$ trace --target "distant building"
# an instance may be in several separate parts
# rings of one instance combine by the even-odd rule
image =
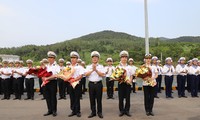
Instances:
[[[16,55],[10,55],[0,54],[0,59],[1,57],[2,61],[6,60],[9,61],[13,61],[20,60],[20,56]]]

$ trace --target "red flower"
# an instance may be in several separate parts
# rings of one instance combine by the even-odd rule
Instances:
[[[47,72],[47,68],[45,67],[46,68],[41,67],[37,67],[35,68],[30,68],[28,72],[26,73],[29,74],[34,74],[38,76],[40,78],[46,77],[50,77],[52,74],[52,72]],[[42,79],[43,81],[42,86],[45,86],[49,81]]]

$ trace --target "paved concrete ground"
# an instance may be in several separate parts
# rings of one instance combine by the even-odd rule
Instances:
[[[166,99],[164,95],[164,91],[160,94],[159,95],[160,98],[155,100],[154,110],[155,116],[146,116],[145,114],[143,102],[143,91],[139,91],[135,94],[131,93],[131,108],[130,112],[132,115],[132,117],[122,116],[124,117],[119,117],[118,105],[117,92],[115,92],[115,99],[113,100],[107,100],[106,97],[106,93],[104,93],[103,98],[103,111],[104,119],[107,120],[143,120],[200,120],[200,98],[191,98],[189,94],[187,92],[188,98],[179,98],[177,97],[177,93],[175,90],[173,96],[176,98],[172,99]],[[76,116],[70,118],[66,116],[71,113],[69,106],[69,96],[67,96],[67,100],[58,100],[58,116],[56,117],[48,116],[44,117],[43,114],[47,112],[45,100],[40,100],[42,96],[39,96],[38,93],[35,93],[35,99],[34,101],[30,100],[27,101],[23,100],[0,100],[0,120],[78,120],[76,119],[83,120],[88,120],[87,116],[91,113],[90,109],[88,92],[87,94],[83,96],[83,100],[81,100],[81,108],[82,116],[81,118],[77,118]],[[95,118],[91,118],[91,120],[95,120],[100,119],[97,117],[93,117]],[[25,98],[25,96],[22,97]]]

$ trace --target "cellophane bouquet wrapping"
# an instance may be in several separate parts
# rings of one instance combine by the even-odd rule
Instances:
[[[69,82],[72,87],[75,88],[76,86],[79,82],[79,80],[76,81],[72,76],[73,75],[75,71],[71,66],[69,66],[65,67],[62,71],[60,71],[59,75],[63,75],[68,79],[67,82]]]
[[[26,73],[29,74],[34,74],[38,76],[40,78],[46,77],[50,77],[52,74],[52,72],[47,72],[47,68],[45,67],[38,66],[36,67],[28,69],[30,70]],[[42,81],[43,81],[41,86],[44,86],[50,81],[42,79]]]
[[[111,76],[110,77],[111,80],[114,80],[119,82],[120,84],[124,82],[124,83],[131,84],[128,82],[129,78],[127,76],[127,72],[126,74],[127,71],[123,68],[117,67],[117,69],[116,67],[114,71],[113,71]]]
[[[152,79],[152,72],[150,68],[143,65],[144,66],[140,66],[136,71],[135,76],[139,78],[142,78],[146,84],[153,87],[157,84],[155,80]]]

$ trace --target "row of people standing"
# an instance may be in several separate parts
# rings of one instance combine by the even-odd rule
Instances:
[[[35,80],[33,79],[38,79],[36,78],[38,77],[33,74],[27,74],[28,70],[33,67],[33,61],[29,59],[26,62],[26,66],[28,67],[23,67],[23,62],[21,61],[15,61],[15,62],[4,60],[0,66],[0,94],[4,94],[4,95],[2,99],[3,100],[7,99],[8,101],[13,93],[15,96],[14,100],[19,99],[19,100],[23,97],[21,97],[24,93],[25,89],[27,93],[27,98],[24,99],[26,100],[30,99],[34,100],[34,91]],[[69,83],[62,80],[58,80],[59,94],[60,98],[58,99],[66,99],[66,87],[67,89],[67,94],[69,94]],[[82,84],[81,85],[83,89],[82,92],[84,94],[86,90],[86,86],[85,84],[86,80],[84,76],[81,81]],[[40,66],[43,67],[47,67],[45,66],[49,63],[47,59],[44,58],[44,59],[40,61]],[[39,78],[40,95],[43,95],[43,87],[41,87],[42,82],[42,78]],[[59,59],[59,65],[61,70],[62,70],[64,62],[64,60],[63,59]],[[72,64],[69,62],[67,62],[68,67],[70,65]],[[79,62],[80,64],[84,65],[84,63],[82,60],[81,63]],[[42,101],[44,98],[43,96]]]
[[[97,51],[93,51],[91,54],[91,61],[92,63],[86,67],[85,72],[77,63],[79,56],[80,55],[76,52],[71,52],[70,56],[72,65],[71,66],[76,72],[71,76],[76,79],[74,80],[79,82],[81,78],[85,75],[89,81],[88,85],[89,91],[90,104],[91,114],[87,117],[90,118],[94,117],[98,114],[99,118],[103,118],[102,109],[102,92],[103,86],[102,81],[105,76],[109,73],[109,68],[110,66],[113,71],[113,67],[108,63],[109,66],[105,67],[105,69],[103,65],[99,64],[100,55]],[[122,68],[126,70],[126,77],[129,79],[122,83],[118,82],[118,91],[119,103],[118,105],[120,113],[119,114],[120,117],[124,115],[131,117],[130,110],[130,102],[131,84],[133,79],[133,75],[135,74],[131,66],[128,65],[128,59],[129,55],[127,51],[121,51],[119,57],[120,55],[120,64],[116,67]],[[70,115],[68,115],[68,117],[77,116],[77,117],[81,117],[80,102],[80,84],[73,88],[71,85],[70,94],[70,107],[72,111]],[[153,112],[154,96],[154,87],[149,86],[144,82],[143,84],[145,89],[144,90],[144,97],[146,114],[154,116]],[[51,107],[58,103],[55,100],[55,96],[56,97],[55,92],[55,88],[53,93],[52,94],[50,89],[49,89],[47,93],[54,96],[54,97],[46,97],[47,104],[48,108],[48,112],[43,116],[51,115],[56,116],[57,107]],[[46,80],[51,79],[50,82],[60,78],[64,80],[69,80],[68,76],[58,74],[58,70],[56,75],[55,74],[50,77],[46,78]],[[55,62],[56,54],[53,52],[49,52],[48,55],[48,60],[52,58]],[[113,98],[113,89],[108,88],[108,99]],[[157,76],[157,69],[151,69],[154,75],[152,80],[155,80]],[[147,61],[145,65],[152,68],[151,66],[150,59],[145,57],[146,61]],[[52,73],[56,73],[56,68],[52,69],[53,68],[47,66],[47,70],[52,71]],[[107,85],[111,82],[108,78],[110,76],[107,76]],[[112,62],[112,59],[108,58],[106,62]],[[49,64],[54,62],[49,61]],[[53,88],[52,86],[48,88]],[[52,101],[53,102],[48,102],[48,101]],[[52,84],[47,84],[50,85]],[[112,84],[111,87],[113,86]],[[54,103],[56,104],[51,104]]]
[[[80,82],[83,76],[86,76],[89,82],[88,83],[89,92],[90,104],[91,114],[87,117],[90,118],[95,117],[97,114],[99,118],[103,118],[102,103],[102,92],[103,86],[102,81],[105,76],[109,71],[107,66],[106,70],[103,65],[99,64],[100,55],[98,51],[93,51],[91,54],[91,64],[87,66],[85,70],[77,64],[77,60],[79,59],[79,55],[78,53],[73,51],[70,55],[71,59],[71,67],[76,70],[75,71],[72,76],[75,80]],[[50,71],[54,74],[50,77],[45,78],[44,80],[48,80],[51,79],[49,83],[45,86],[45,91],[48,111],[44,116],[52,115],[55,116],[57,115],[57,101],[55,93],[56,93],[56,83],[53,83],[58,79],[62,79],[68,82],[69,78],[70,77],[60,74],[58,74],[60,70],[58,65],[55,64],[56,55],[55,53],[51,51],[52,52],[48,52],[48,59],[49,63],[47,66],[47,71]],[[129,55],[127,51],[121,51],[119,57],[120,55],[120,64],[117,66],[126,70],[127,72],[126,76],[128,77],[127,83],[118,83],[119,110],[120,112],[119,116],[127,115],[127,116],[131,117],[131,115],[129,111],[130,109],[130,98],[131,88],[132,78],[134,74],[134,73],[131,67],[127,64]],[[70,117],[74,116],[81,117],[80,96],[81,91],[80,87],[80,83],[73,88],[72,85],[69,92],[70,96],[70,107],[72,112],[67,116]],[[152,112],[153,105],[152,101],[151,104],[152,107],[148,109],[148,114],[146,115],[154,115]],[[108,91],[108,97],[110,98],[114,97],[111,95],[113,95],[112,91]],[[107,79],[108,83],[109,82],[111,81]],[[110,62],[108,58],[107,62]],[[107,90],[111,90],[110,88]],[[145,104],[145,106],[147,105],[149,104]],[[110,87],[109,84],[108,87]],[[112,84],[111,87],[113,86]],[[148,98],[147,101],[149,100]],[[125,99],[125,104],[124,102]]]
[[[71,58],[71,66],[77,69],[73,76],[75,78],[80,81],[85,75],[89,81],[89,86],[90,104],[92,113],[87,117],[92,118],[98,114],[99,118],[103,118],[102,111],[102,87],[103,89],[102,81],[103,77],[107,76],[107,84],[108,90],[107,88],[108,99],[113,98],[113,86],[114,82],[109,80],[109,76],[113,71],[114,67],[112,65],[112,59],[110,58],[107,59],[108,66],[104,68],[101,64],[100,66],[99,62],[100,55],[97,51],[91,52],[92,64],[87,66],[85,70],[78,64],[78,60],[80,57],[77,52],[71,52],[70,56]],[[57,82],[60,79],[66,79],[59,76],[58,77],[58,73],[62,70],[60,66],[55,62],[56,56],[54,52],[48,52],[48,64],[44,65],[47,69],[47,70],[52,72],[55,76],[52,77],[50,83],[44,87],[44,92],[47,103],[48,111],[44,116],[53,114],[53,116],[57,116],[57,101],[56,97],[57,87]],[[165,76],[166,93],[166,97],[172,97],[170,92],[172,84],[173,78],[171,81],[172,76],[176,73],[178,73],[178,64],[176,70],[172,65],[172,58],[166,58],[166,64],[162,68],[159,64],[157,57],[152,57],[153,65],[151,65],[151,55],[146,55],[144,61],[146,66],[150,67],[154,74],[153,76],[156,81],[159,77],[157,76],[164,74]],[[130,98],[131,88],[130,84],[124,83],[120,83],[122,84],[118,84],[119,108],[120,113],[119,116],[128,115],[126,116],[131,116],[129,112],[130,106]],[[74,90],[71,85],[69,89],[70,99],[70,105],[72,112],[69,116],[70,117],[75,115],[79,117],[81,116],[80,109],[81,86],[79,83]],[[143,83],[145,107],[146,113],[148,115],[154,115],[152,111],[153,107],[154,100],[152,95],[154,95],[157,88],[149,86]],[[127,70],[127,75],[131,84],[134,79],[134,73],[137,68],[132,65],[127,65],[128,60],[130,64],[134,60],[132,59],[127,60],[129,56],[127,51],[122,51],[120,54],[120,63],[117,67],[123,68]],[[198,76],[199,72],[199,67],[196,65],[199,60],[195,58],[191,61],[193,65],[189,67],[185,70],[180,70],[180,75],[184,73],[188,75],[189,74],[191,78]],[[16,71],[19,69],[12,70],[11,74],[6,74],[14,77],[17,82],[19,75],[24,76],[28,76],[27,71],[32,65],[32,60],[27,60],[28,67],[25,72]],[[195,92],[196,92],[196,88],[191,90],[193,95],[194,93],[194,97],[198,97]],[[184,64],[185,58],[180,58],[180,64]],[[191,89],[197,84],[193,84],[199,81],[194,81],[196,82],[191,82]],[[15,91],[16,98],[18,98],[20,92]],[[27,100],[31,98],[32,93],[30,96],[27,96]],[[18,62],[16,62],[16,68],[18,68]],[[26,78],[29,79],[33,77],[35,75]],[[14,76],[14,73],[18,74],[18,76]],[[181,97],[185,97],[183,94],[182,96],[179,90]],[[1,74],[5,75],[4,70]],[[96,102],[97,104],[97,112],[96,109]],[[157,84],[159,87],[159,80]],[[178,89],[180,84],[178,82]],[[193,71],[194,68],[197,71]],[[6,62],[4,62],[6,67]],[[124,98],[126,102],[124,103]],[[61,63],[61,60],[58,62]],[[159,66],[159,68],[155,66]],[[185,67],[180,66],[183,68]],[[20,86],[19,84],[16,85]],[[111,67],[111,72],[110,70]]]
[[[155,96],[156,97],[158,98],[157,93],[160,92],[161,92],[161,88],[162,76],[164,76],[165,88],[165,92],[166,98],[173,98],[172,93],[172,85],[174,80],[174,76],[178,77],[177,78],[177,84],[178,96],[179,98],[184,97],[182,98],[187,98],[187,96],[185,94],[185,89],[187,85],[187,88],[188,92],[191,92],[191,97],[198,97],[198,93],[200,85],[199,81],[200,77],[200,68],[198,64],[199,63],[200,63],[197,58],[193,58],[193,59],[188,61],[186,65],[186,61],[185,57],[181,57],[178,61],[178,63],[175,68],[173,65],[173,61],[171,57],[167,57],[165,60],[165,64],[163,67],[160,63],[160,61],[155,55],[153,58],[152,56],[152,61],[153,65],[157,67],[158,71],[158,77],[156,80],[157,82]]]
[[[19,61],[11,62],[5,60],[4,62],[3,60],[3,65],[1,69],[0,70],[1,84],[1,88],[4,95],[4,98],[3,96],[2,100],[6,99],[10,99],[11,94],[14,94],[15,96],[14,100],[19,99],[20,101],[22,94],[23,96],[24,88],[24,81],[27,88],[34,87],[34,77],[36,77],[32,75],[28,75],[27,72],[31,66],[31,60],[27,60],[27,67],[23,67],[23,62]],[[27,98],[30,99],[34,99],[34,88],[33,90],[29,89],[26,90],[28,91]]]

